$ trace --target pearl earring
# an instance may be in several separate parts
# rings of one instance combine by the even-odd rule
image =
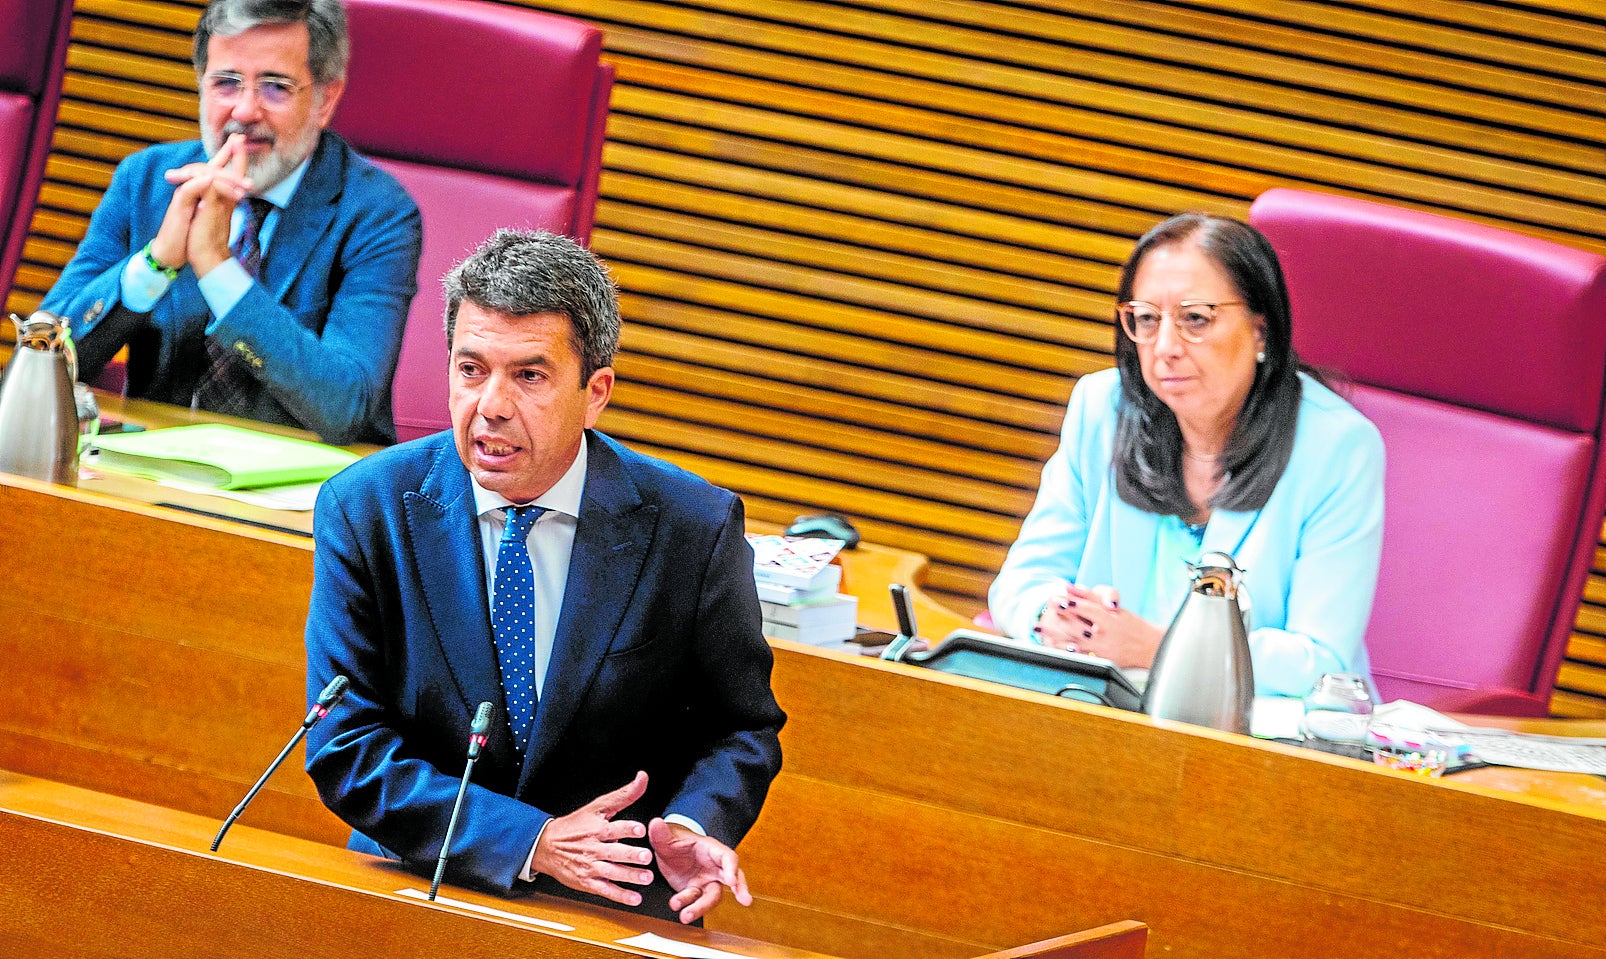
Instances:
[[[1266,355],[1264,351],[1257,351],[1256,358],[1256,363],[1262,363],[1266,360]]]

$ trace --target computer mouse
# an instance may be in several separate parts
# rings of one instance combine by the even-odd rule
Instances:
[[[844,541],[846,549],[854,549],[860,541],[860,535],[851,522],[842,515],[827,513],[801,516],[796,519],[792,525],[785,530],[786,536],[839,539]]]

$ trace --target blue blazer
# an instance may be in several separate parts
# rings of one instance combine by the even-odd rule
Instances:
[[[408,307],[415,289],[422,225],[416,204],[391,176],[362,158],[335,133],[325,132],[291,201],[282,212],[263,261],[259,281],[216,326],[217,342],[250,358],[259,384],[251,416],[258,420],[302,427],[333,443],[395,441],[390,391]],[[163,178],[167,170],[206,159],[199,140],[152,146],[120,163],[78,249],[41,306],[71,320],[84,380],[92,379],[125,344],[129,346],[129,394],[187,406],[207,366],[206,329],[213,318],[188,265],[147,315],[121,306],[121,275],[128,261],[155,236],[176,188]]]
[[[1222,550],[1236,557],[1252,600],[1251,654],[1257,689],[1261,694],[1304,695],[1323,672],[1350,671],[1370,676],[1364,636],[1376,585],[1381,552],[1385,450],[1378,430],[1342,398],[1302,373],[1302,396],[1291,460],[1266,505],[1257,512],[1213,511],[1200,551]],[[1074,389],[1063,426],[1061,444],[1045,466],[1037,499],[990,590],[990,609],[996,624],[1010,635],[1028,638],[1044,603],[1067,583],[1115,586],[1125,607],[1142,608],[1156,551],[1160,518],[1119,499],[1111,466],[1120,384],[1118,369],[1082,376]],[[1167,626],[1175,609],[1159,613],[1159,626]]]
[[[785,719],[770,690],[772,654],[764,638],[739,498],[671,465],[634,453],[598,433],[588,433],[588,468],[563,608],[528,750],[521,759],[510,739],[489,617],[484,562],[469,477],[447,432],[374,453],[324,484],[315,513],[315,577],[306,633],[309,701],[338,673],[352,680],[345,701],[307,737],[307,768],[326,805],[357,830],[352,847],[389,855],[424,873],[434,868],[462,771],[472,718],[481,700],[495,703],[498,711],[458,821],[447,877],[453,882],[510,893],[543,824],[647,772],[648,793],[620,816],[643,821],[672,812],[686,815],[733,848],[753,824],[781,760],[777,734]],[[644,893],[644,907],[671,918],[661,876],[656,895]],[[542,876],[535,888],[602,904]]]

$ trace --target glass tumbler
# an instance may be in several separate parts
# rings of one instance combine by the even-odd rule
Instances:
[[[79,427],[79,450],[80,456],[91,447],[98,436],[100,413],[96,396],[88,386],[80,382],[74,382],[73,387],[75,404]]]
[[[1322,675],[1303,700],[1304,712],[1300,729],[1307,739],[1331,743],[1360,744],[1365,742],[1367,728],[1373,709],[1374,695],[1369,683],[1363,676],[1352,673],[1330,673]]]

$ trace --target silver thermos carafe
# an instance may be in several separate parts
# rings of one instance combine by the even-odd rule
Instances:
[[[1193,581],[1185,600],[1161,641],[1143,694],[1142,711],[1150,716],[1249,734],[1254,684],[1244,612],[1239,607],[1240,571],[1230,554],[1208,551],[1190,566]]]
[[[66,319],[38,310],[26,319],[11,315],[16,328],[16,346],[0,380],[0,471],[67,485],[76,485],[78,476],[79,424],[73,389],[76,364]]]

